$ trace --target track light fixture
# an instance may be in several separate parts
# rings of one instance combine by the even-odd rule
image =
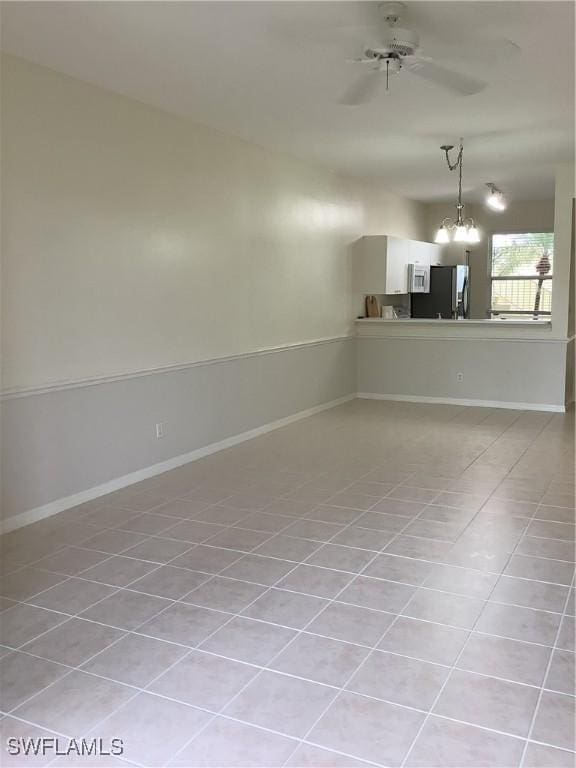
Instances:
[[[493,210],[499,212],[505,210],[507,206],[507,202],[505,197],[501,190],[496,187],[494,183],[485,183],[488,190],[485,201],[487,206]]]

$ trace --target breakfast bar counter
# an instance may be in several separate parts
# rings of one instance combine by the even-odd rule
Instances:
[[[358,387],[359,397],[460,405],[472,405],[527,410],[564,411],[566,382],[571,375],[572,340],[560,336],[552,320],[383,319],[373,318],[355,320]]]

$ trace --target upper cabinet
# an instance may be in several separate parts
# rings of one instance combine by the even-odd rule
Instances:
[[[406,294],[408,290],[408,265],[413,264],[429,266],[438,262],[440,255],[440,245],[382,235],[361,237],[354,245],[353,264],[353,285],[356,292],[364,294]]]
[[[378,286],[383,289],[376,293],[393,294],[403,294],[407,293],[409,253],[409,241],[405,241],[391,237],[385,237],[386,242],[385,259],[385,281]],[[365,237],[366,245],[365,250],[366,260],[370,266],[376,268],[380,257],[379,249],[373,241],[373,237]],[[370,284],[366,282],[366,288]]]

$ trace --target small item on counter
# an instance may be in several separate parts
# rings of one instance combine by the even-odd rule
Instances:
[[[396,315],[393,306],[382,306],[382,318],[385,319],[396,319]]]
[[[368,295],[365,300],[366,318],[380,318],[380,306],[377,297],[373,295]]]
[[[394,308],[395,318],[398,319],[407,319],[411,316],[407,307],[403,305],[394,305],[393,310]]]

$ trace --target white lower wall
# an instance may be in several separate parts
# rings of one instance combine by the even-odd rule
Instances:
[[[566,343],[557,341],[500,339],[395,337],[363,337],[357,339],[357,390],[360,395],[387,396],[392,398],[437,401],[457,401],[470,404],[554,410],[563,410],[565,405],[566,369]],[[463,381],[457,381],[457,373],[463,373]]]
[[[216,450],[268,428],[358,394],[374,397],[551,410],[564,410],[566,378],[571,376],[566,342],[533,340],[462,338],[344,337],[276,349],[111,380],[60,387],[5,398],[2,404],[3,440],[4,447],[2,496],[3,528],[9,530]],[[167,433],[161,441],[155,438],[155,423],[165,422]],[[465,374],[462,383],[455,380],[458,372]]]
[[[570,405],[576,401],[575,393],[575,341],[573,337],[567,345],[566,374],[566,404]]]
[[[336,339],[192,365],[184,368],[86,385],[75,386],[4,399],[2,406],[4,457],[3,468],[2,505],[5,530],[66,508],[112,489],[97,487],[121,479],[118,486],[141,479],[148,468],[204,448],[241,434],[355,394],[354,339],[345,337]],[[166,423],[167,436],[159,441],[155,436],[156,422]],[[141,472],[137,478],[125,478],[133,472]],[[83,498],[68,498],[81,493]]]

